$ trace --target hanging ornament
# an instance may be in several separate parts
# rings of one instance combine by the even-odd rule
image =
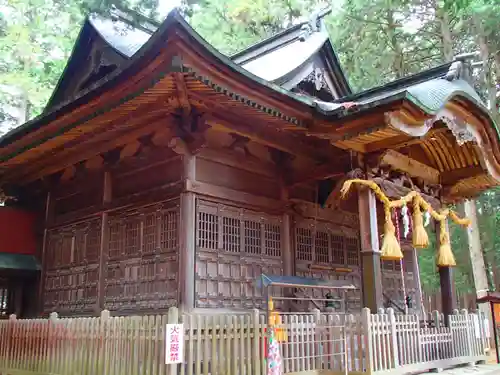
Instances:
[[[425,211],[424,216],[424,227],[428,227],[428,226],[430,223],[431,213],[430,215],[429,211]]]
[[[391,211],[389,205],[385,205],[384,208],[385,214],[384,233],[382,246],[381,253],[381,258],[384,260],[399,260],[403,258],[403,256],[399,242],[396,237],[396,229],[393,222],[391,215]]]
[[[408,208],[406,204],[404,204],[401,209],[401,214],[403,226],[403,235],[405,239],[408,237],[410,230],[410,220],[408,214]]]
[[[456,266],[455,258],[451,249],[449,234],[447,228],[446,222],[446,218],[440,221],[440,230],[439,237],[440,245],[437,256],[437,265],[440,267],[451,267]]]
[[[412,242],[414,248],[426,248],[429,246],[429,242],[428,235],[424,227],[423,222],[423,218],[421,210],[421,198],[418,194],[414,199],[413,204],[413,225]]]

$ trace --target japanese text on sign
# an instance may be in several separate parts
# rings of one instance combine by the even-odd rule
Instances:
[[[165,358],[166,364],[182,363],[184,355],[183,351],[184,347],[184,335],[183,324],[166,324],[166,356]]]

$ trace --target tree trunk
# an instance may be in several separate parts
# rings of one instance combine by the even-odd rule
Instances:
[[[439,23],[441,33],[442,51],[443,58],[445,62],[450,62],[454,60],[453,42],[452,33],[449,20],[449,16],[446,9],[436,9],[436,18]]]
[[[387,9],[387,14],[386,18],[387,24],[387,33],[390,44],[393,50],[394,55],[392,67],[397,79],[404,77],[405,73],[404,63],[403,58],[403,52],[396,35],[396,24],[394,18],[393,12],[391,9]]]
[[[480,51],[480,55],[482,62],[482,75],[485,92],[486,90],[489,107],[494,119],[496,120],[498,116],[498,112],[496,109],[496,89],[491,72],[489,60],[490,54],[488,43],[481,20],[477,16],[473,16],[473,20],[475,27],[477,40],[479,45]]]

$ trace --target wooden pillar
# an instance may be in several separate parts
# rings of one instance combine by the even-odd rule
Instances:
[[[112,199],[112,180],[110,171],[105,171],[103,181],[103,193],[102,200],[104,211],[101,215],[101,237],[99,257],[99,272],[98,276],[99,278],[97,294],[97,300],[96,313],[99,314],[104,309],[105,285],[105,278],[108,256],[107,248],[108,244],[109,228],[109,224],[107,208]]]
[[[293,241],[292,240],[293,229],[292,231],[292,216],[289,212],[285,211],[282,217],[282,229],[281,233],[282,239],[281,238],[282,250],[283,275],[288,276],[295,276]],[[284,202],[288,202],[288,190],[282,188],[281,198]],[[293,293],[291,288],[284,288],[283,293],[285,297],[291,297]],[[292,307],[291,301],[287,300],[284,304],[285,311],[291,311]]]
[[[358,192],[358,205],[360,226],[361,248],[362,261],[363,307],[369,308],[372,312],[376,312],[383,307],[382,282],[379,239],[378,234],[377,218],[376,199],[372,191],[363,187]]]
[[[44,218],[44,230],[42,247],[41,260],[41,270],[39,283],[38,298],[38,309],[40,313],[43,313],[43,302],[45,283],[46,261],[47,257],[46,253],[48,244],[48,225],[52,218],[52,214],[53,202],[50,190],[47,194],[46,199]]]
[[[294,255],[292,237],[292,223],[291,214],[285,211],[282,217],[282,251],[283,271],[283,275],[292,276],[294,275]],[[281,198],[283,202],[288,202],[288,192],[284,187],[281,194]]]
[[[476,293],[476,298],[480,298],[485,296],[489,289],[488,278],[481,246],[477,215],[476,204],[475,200],[468,200],[464,202],[465,216],[470,219],[471,223],[467,229],[469,252],[471,262]],[[484,303],[478,305],[479,311],[483,313],[490,323],[490,332],[493,332],[491,309],[489,308],[488,304]]]
[[[180,203],[180,224],[179,271],[178,276],[179,280],[179,304],[184,311],[191,311],[195,306],[195,270],[196,260],[195,262],[196,252],[195,234],[196,228],[196,195],[191,192],[185,191],[181,194]],[[196,156],[186,152],[183,157],[185,188],[187,181],[195,181]]]
[[[456,308],[456,302],[454,286],[453,279],[453,272],[452,267],[444,266],[440,266],[439,269],[440,286],[441,294],[441,306],[442,312],[445,318],[445,323],[447,327],[449,324],[449,316],[453,314],[453,312]],[[437,238],[436,245],[439,249],[440,226],[438,223],[436,226],[436,232]],[[449,229],[447,225],[448,234],[449,233]]]

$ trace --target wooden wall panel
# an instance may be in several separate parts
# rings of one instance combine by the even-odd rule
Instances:
[[[240,309],[261,308],[265,307],[265,302],[262,289],[256,287],[255,282],[262,273],[270,275],[282,275],[283,271],[281,240],[281,217],[277,217],[236,207],[201,200],[197,200],[196,274],[196,307],[205,308],[227,308]],[[271,292],[278,295],[283,291],[279,289]]]
[[[178,202],[170,202],[114,214],[109,216],[108,242],[105,246],[105,257],[104,308],[121,314],[154,311],[165,311],[170,307],[176,305],[178,300],[179,211]]]
[[[231,189],[238,190],[265,197],[279,199],[280,195],[280,186],[277,178],[273,179],[254,173],[205,159],[198,158],[196,162],[196,179],[201,182],[209,183],[214,185],[226,187]]]
[[[52,229],[48,232],[47,245],[45,281],[45,288],[43,298],[43,307],[44,313],[57,312],[62,315],[81,315],[92,314],[97,307],[97,292],[99,276],[99,256],[101,225],[100,219],[93,219],[79,224]]]
[[[299,276],[330,280],[346,280],[361,288],[360,275],[360,255],[359,232],[355,229],[330,222],[311,219],[298,219],[295,223],[295,253],[296,275]],[[346,293],[346,300],[344,301],[343,293],[338,290],[323,290],[307,289],[300,295],[321,299],[325,298],[327,292],[340,301],[339,311],[345,310],[352,313],[359,312],[361,305],[361,290],[350,291]],[[306,301],[297,303],[295,308],[307,311],[311,308],[318,307]],[[317,302],[320,308],[324,308],[325,302]]]
[[[151,190],[158,189],[173,182],[179,181],[182,176],[182,164],[180,158],[175,158],[164,162],[158,163],[152,163],[149,165],[138,168],[117,171],[113,173],[113,199],[118,199],[138,193],[144,193]]]
[[[102,196],[103,172],[93,172],[85,176],[81,176],[69,182],[61,182],[54,191],[52,195],[53,201],[53,206],[54,222],[59,223],[63,222],[67,216],[81,210],[88,210],[89,208],[99,206],[102,200]]]

